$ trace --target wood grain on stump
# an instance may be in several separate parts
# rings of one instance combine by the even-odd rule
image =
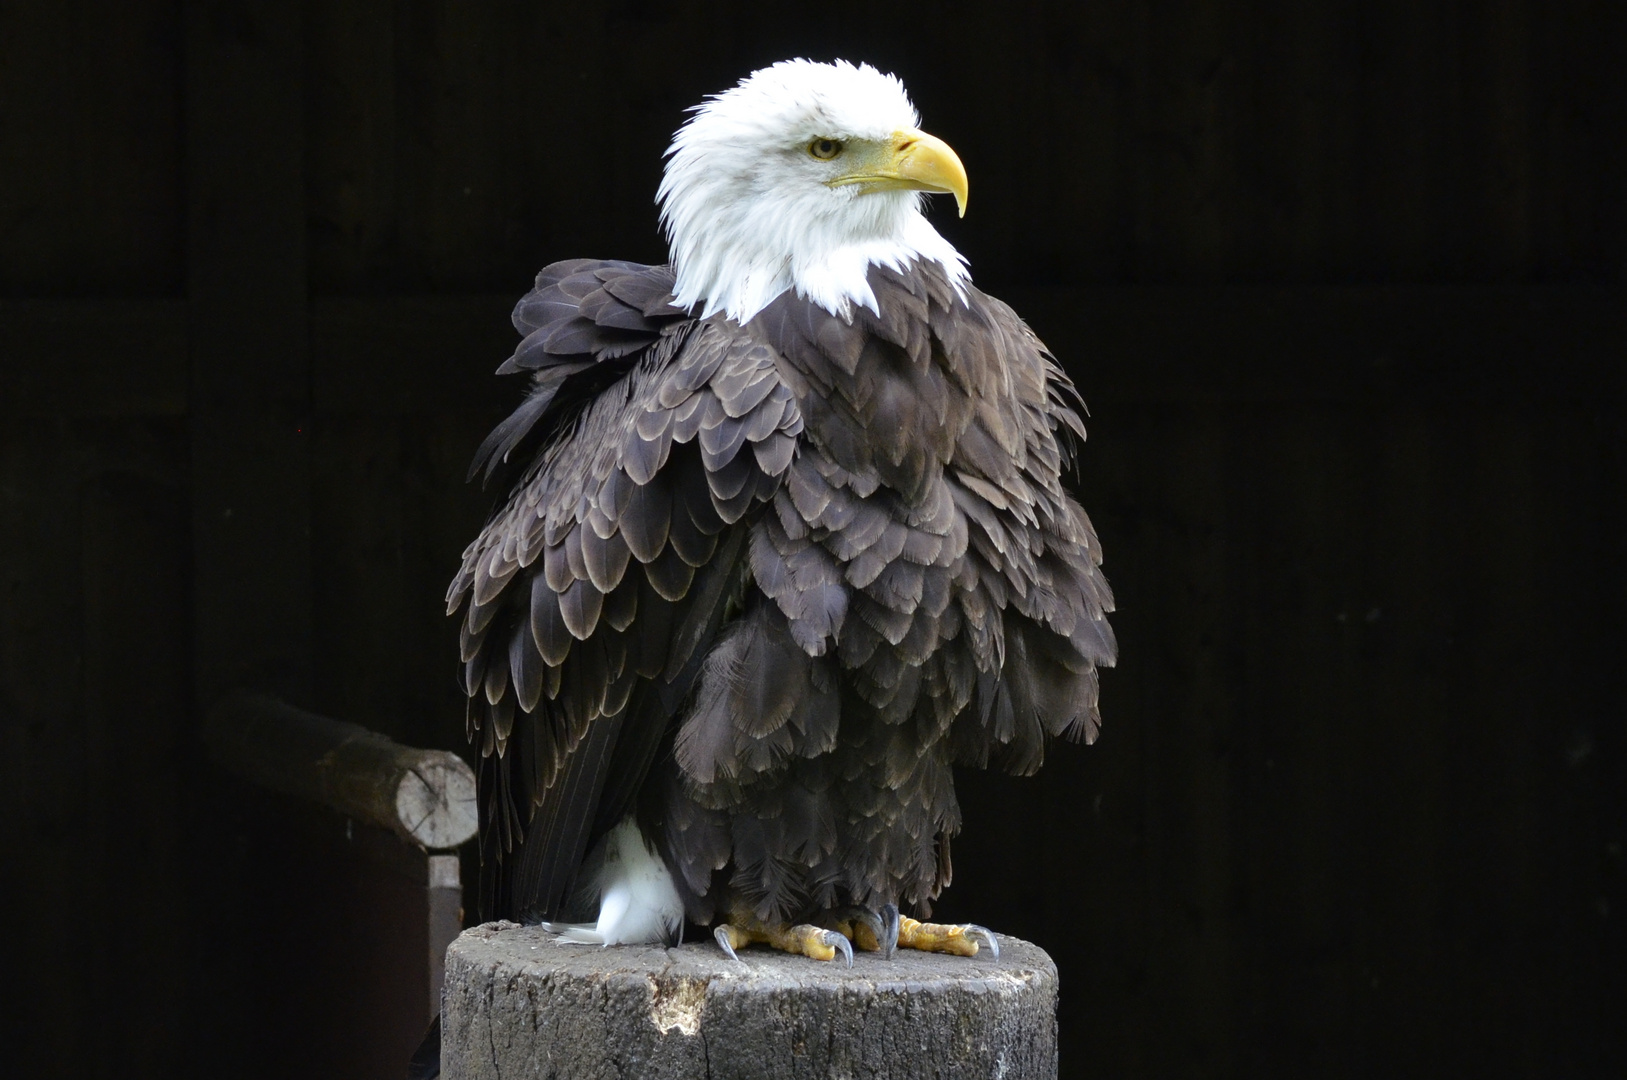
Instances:
[[[1034,945],[1002,935],[1000,960],[900,951],[892,961],[857,952],[852,969],[752,947],[732,962],[710,941],[673,948],[623,946],[608,948],[562,944],[541,928],[493,922],[464,932],[448,950],[443,1006],[443,1075],[450,1080],[513,1078],[737,1080],[976,1078],[1031,1080],[1056,1077],[1056,966]]]

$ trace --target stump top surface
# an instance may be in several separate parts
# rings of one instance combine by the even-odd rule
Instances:
[[[493,922],[467,931],[448,950],[442,1026],[442,1074],[449,1080],[492,1080],[520,1076],[549,1080],[831,1080],[961,1080],[1055,1080],[1057,970],[1042,949],[1014,938],[1000,936],[1001,956],[958,957],[902,950],[890,961],[860,951],[851,968],[754,946],[732,961],[710,940],[676,947],[634,946],[597,947],[567,944],[540,928]]]
[[[822,962],[757,945],[740,951],[738,961],[729,959],[713,941],[691,942],[675,947],[619,945],[607,948],[566,943],[539,927],[500,922],[483,924],[462,933],[451,949],[474,966],[503,969],[508,977],[556,980],[563,978],[613,979],[620,977],[694,980],[722,989],[738,983],[740,988],[841,990],[850,993],[872,990],[922,990],[951,986],[963,990],[1011,990],[1037,983],[1055,983],[1056,966],[1042,948],[1020,939],[997,934],[1002,955],[996,960],[985,949],[972,958],[899,949],[892,960],[857,950],[851,969],[840,961]]]

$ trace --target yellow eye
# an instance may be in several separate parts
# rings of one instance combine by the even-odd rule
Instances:
[[[812,141],[808,147],[808,153],[816,159],[826,161],[834,159],[843,149],[843,142],[828,138],[819,138]]]

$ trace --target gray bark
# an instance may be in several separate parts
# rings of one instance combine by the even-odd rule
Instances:
[[[963,958],[901,950],[891,962],[860,951],[851,969],[753,946],[732,962],[710,941],[668,949],[655,946],[567,946],[540,928],[493,922],[464,932],[448,951],[443,1006],[442,1074],[449,1080],[495,1080],[499,1078],[743,1080],[986,1078],[993,1080],[1032,1080],[1056,1077],[1057,969],[1041,948],[1017,939],[1000,936],[1001,958]]]

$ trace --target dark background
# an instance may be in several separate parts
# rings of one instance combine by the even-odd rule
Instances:
[[[212,935],[250,905],[206,818],[197,717],[226,687],[247,683],[415,744],[462,749],[462,708],[442,593],[492,497],[461,483],[476,442],[522,390],[490,375],[514,341],[505,316],[541,264],[576,255],[662,260],[653,201],[662,152],[685,107],[763,64],[792,55],[865,59],[903,76],[930,130],[958,148],[973,182],[968,218],[934,213],[986,289],[1014,302],[1064,361],[1092,409],[1077,486],[1105,542],[1123,661],[1103,679],[1104,735],[1094,748],[1058,746],[1036,780],[966,776],[955,882],[939,911],[1039,941],[1062,970],[1062,1073],[1080,1077],[1606,1076],[1627,1070],[1624,854],[1627,833],[1622,272],[1627,260],[1627,11],[1610,0],[1136,2],[715,4],[0,0],[0,794],[5,982],[22,993],[0,1072],[29,1077],[252,1075],[274,1033],[253,1014],[224,1025]],[[296,999],[320,970],[262,991]]]

